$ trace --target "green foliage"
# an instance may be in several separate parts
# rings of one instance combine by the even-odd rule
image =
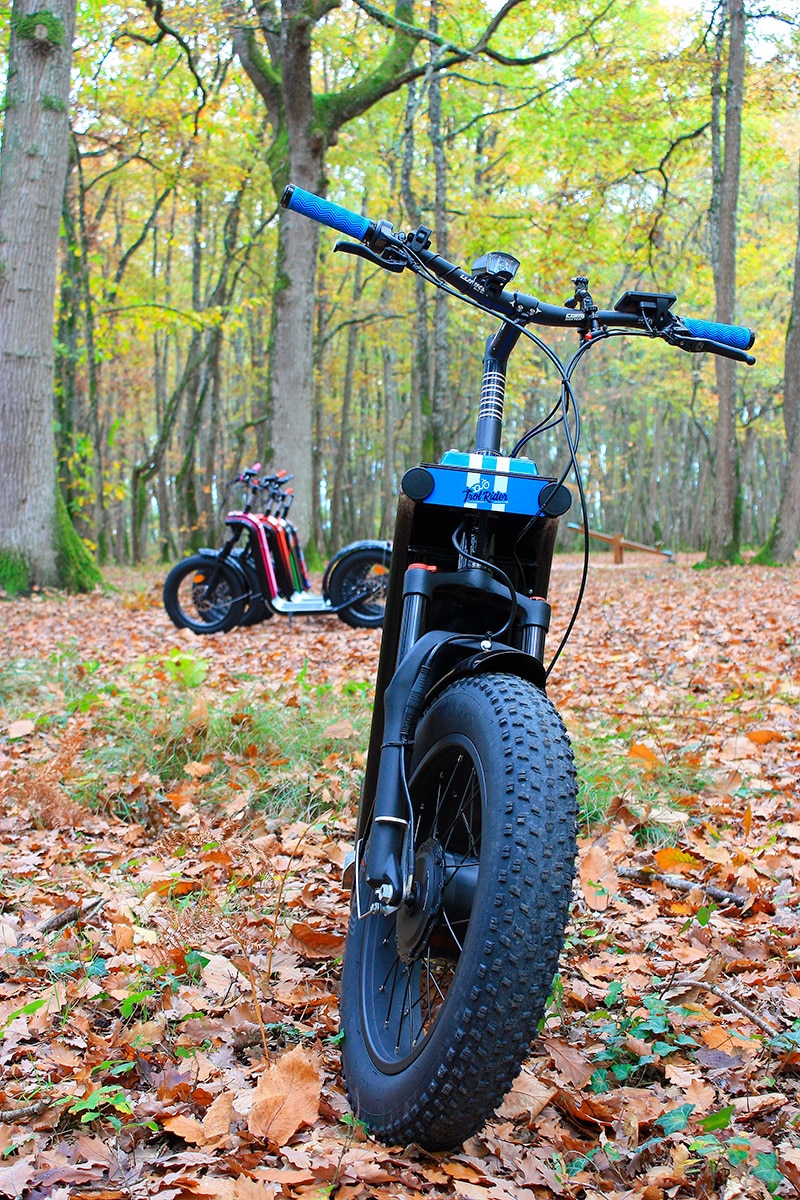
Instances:
[[[61,113],[66,113],[67,109],[66,104],[60,98],[47,95],[43,95],[41,100],[42,106],[45,111],[51,111]]]
[[[88,592],[103,582],[102,575],[85,545],[74,529],[65,503],[58,487],[56,493],[56,544],[58,577],[61,586],[70,592]]]
[[[208,663],[190,653],[173,648],[163,660],[163,666],[170,678],[188,688],[194,688],[199,686],[205,678],[208,670]]]
[[[602,1093],[621,1083],[628,1083],[641,1076],[659,1059],[663,1059],[683,1048],[693,1048],[697,1046],[695,1039],[681,1031],[673,1021],[686,1015],[686,1009],[669,1005],[658,993],[644,996],[642,1003],[648,1015],[644,1016],[629,1015],[618,1019],[608,1020],[609,1013],[598,1012],[597,1018],[601,1023],[597,1033],[605,1048],[596,1052],[593,1061],[598,1065],[590,1081],[593,1092]],[[686,1125],[688,1113],[676,1108],[674,1115],[665,1113],[660,1122],[666,1133]],[[637,1054],[630,1048],[630,1037],[645,1043],[650,1047],[650,1054]],[[665,1128],[664,1121],[669,1121],[673,1128]],[[680,1118],[684,1122],[680,1125],[674,1123]],[[690,1111],[693,1106],[683,1106]]]

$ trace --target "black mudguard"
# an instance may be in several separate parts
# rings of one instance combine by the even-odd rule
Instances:
[[[353,552],[365,550],[373,550],[379,553],[386,553],[391,558],[392,546],[392,541],[366,540],[360,540],[351,543],[342,548],[335,554],[326,567],[322,581],[322,594],[324,598],[328,598],[329,581],[335,569]]]

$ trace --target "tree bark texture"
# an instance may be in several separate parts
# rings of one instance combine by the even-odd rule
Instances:
[[[716,219],[712,221],[712,255],[715,263],[716,321],[733,325],[736,315],[736,262],[737,218],[741,160],[741,128],[745,67],[745,14],[742,0],[729,0],[729,46],[725,105],[724,156],[720,175]],[[732,360],[716,356],[715,361],[718,402],[714,465],[715,482],[708,554],[709,561],[737,561],[740,549],[740,523],[737,511],[740,505],[738,450],[736,438],[736,367]]]
[[[397,30],[380,62],[357,84],[334,94],[315,94],[312,85],[312,37],[315,25],[333,5],[323,0],[313,5],[304,0],[281,0],[279,22],[271,5],[261,7],[261,31],[266,55],[240,9],[228,2],[234,49],[265,104],[273,135],[267,156],[277,198],[289,181],[317,194],[325,191],[324,159],[327,148],[335,142],[340,128],[402,85],[404,71],[413,53],[415,39]],[[303,538],[313,529],[312,510],[319,498],[312,495],[313,399],[313,324],[318,225],[297,214],[281,209],[269,351],[270,465],[295,473],[295,503],[292,514]],[[397,0],[396,9],[400,19],[412,16],[410,0]]]
[[[791,563],[800,537],[800,174],[798,180],[798,228],[795,254],[792,302],[785,343],[783,416],[787,448],[787,460],[782,482],[780,504],[773,528],[767,543],[759,557],[768,562]]]
[[[45,585],[56,584],[56,509],[53,419],[53,331],[59,228],[69,149],[68,101],[76,0],[50,0],[50,8],[45,10],[39,0],[16,0],[12,9],[7,96],[0,168],[0,479],[0,553],[21,557],[28,567],[30,582]]]

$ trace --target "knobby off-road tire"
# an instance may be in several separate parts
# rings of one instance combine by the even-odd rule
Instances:
[[[373,549],[365,547],[346,555],[335,567],[328,584],[328,593],[331,603],[335,606],[345,603],[351,596],[357,596],[367,591],[367,595],[350,606],[340,609],[337,614],[343,622],[354,628],[378,628],[383,626],[391,552],[380,548]]]
[[[499,1104],[524,1061],[548,998],[563,942],[574,874],[576,778],[568,737],[557,711],[536,687],[513,676],[491,674],[457,680],[436,698],[420,720],[408,779],[415,819],[417,901],[390,916],[368,915],[359,920],[355,895],[345,949],[341,1004],[344,1076],[353,1111],[375,1135],[390,1143],[416,1142],[429,1149],[453,1148],[480,1129]],[[362,913],[374,897],[364,880],[360,878]]]
[[[178,628],[188,628],[197,634],[208,634],[226,631],[241,621],[245,611],[245,584],[236,568],[225,562],[220,564],[213,558],[202,555],[195,555],[184,560],[173,568],[168,575],[163,588],[163,601],[167,614]],[[216,575],[216,579],[209,592],[208,581]]]

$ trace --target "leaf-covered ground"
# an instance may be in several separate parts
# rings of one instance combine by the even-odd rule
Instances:
[[[339,1200],[414,1196],[634,1198],[792,1195],[800,1190],[799,772],[800,762],[800,569],[711,571],[627,559],[624,567],[594,567],[583,613],[549,688],[573,735],[582,771],[581,863],[562,971],[530,1059],[495,1120],[454,1155],[371,1142],[350,1115],[339,1076],[337,989],[348,898],[340,885],[363,761],[378,634],[350,631],[333,619],[303,624],[280,619],[214,639],[174,631],[161,611],[155,579],[120,580],[119,592],[80,598],[44,595],[0,604],[0,836],[3,842],[0,935],[0,1197],[219,1197],[225,1200],[334,1196]],[[559,562],[554,571],[554,648],[578,582],[575,564]]]

